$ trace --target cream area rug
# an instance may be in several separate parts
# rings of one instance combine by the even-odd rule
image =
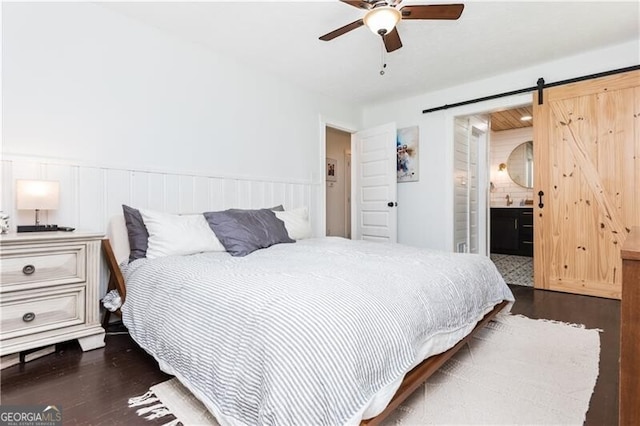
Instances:
[[[389,417],[384,421],[386,425],[502,424],[507,425],[583,425],[597,377],[600,347],[599,330],[587,330],[583,326],[544,320],[535,320],[520,316],[500,314],[483,329]],[[217,425],[216,421],[203,405],[184,388],[176,378],[154,386],[143,396],[130,399],[130,406],[138,408],[138,414],[150,419],[172,414],[176,418],[167,417],[171,426],[181,423],[185,425]]]

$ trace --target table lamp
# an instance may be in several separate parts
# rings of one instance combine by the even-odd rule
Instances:
[[[16,180],[16,208],[19,210],[35,210],[35,225],[17,226],[17,232],[29,232],[58,231],[57,225],[41,225],[39,222],[39,210],[54,210],[58,208],[59,200],[59,182],[55,181],[33,180]]]

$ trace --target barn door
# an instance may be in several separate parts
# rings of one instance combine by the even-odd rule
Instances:
[[[640,225],[640,71],[636,71],[572,84],[544,90],[542,105],[538,105],[537,93],[534,97],[534,162],[535,166],[534,243],[534,287],[554,290],[619,299],[621,295],[621,270],[620,249],[631,227]]]

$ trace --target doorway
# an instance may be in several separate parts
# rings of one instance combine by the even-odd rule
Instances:
[[[533,118],[532,105],[528,104],[520,107],[494,112],[490,115],[491,125],[489,155],[490,193],[490,256],[507,283],[512,284],[533,287],[533,255],[534,251],[533,224],[533,168]]]
[[[326,188],[325,193],[325,204],[326,214],[325,231],[327,236],[337,236],[347,238],[351,238],[351,153],[351,134],[332,127],[326,126],[325,137],[325,156],[326,160],[325,181]]]
[[[457,252],[477,253],[490,256],[507,283],[533,287],[533,131],[532,108],[530,104],[512,108],[456,117],[454,121],[455,127],[454,142],[455,146],[454,161],[455,172],[454,189],[454,212],[455,216],[454,245]]]

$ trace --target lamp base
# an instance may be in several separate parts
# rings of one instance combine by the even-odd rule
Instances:
[[[54,231],[58,231],[58,226],[56,225],[26,225],[24,226],[17,226],[17,233],[28,232],[37,232]]]

